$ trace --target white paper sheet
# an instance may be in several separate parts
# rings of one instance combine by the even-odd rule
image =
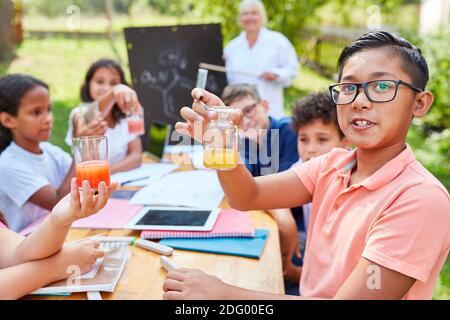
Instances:
[[[170,154],[178,153],[181,154],[190,154],[204,149],[202,145],[195,144],[197,145],[172,145],[174,146],[166,145],[164,151],[164,152]]]
[[[174,206],[195,208],[202,209],[213,209],[218,207],[223,199],[224,194],[219,182],[216,172],[204,170],[189,171],[177,172],[167,175],[151,185],[144,188],[136,193],[130,201],[133,204],[141,204],[149,206]]]
[[[167,163],[154,163],[152,164],[143,164],[138,168],[131,170],[114,174],[110,177],[112,182],[117,182],[123,185],[130,186],[146,186],[158,180],[167,174],[175,170],[179,167],[177,164]]]

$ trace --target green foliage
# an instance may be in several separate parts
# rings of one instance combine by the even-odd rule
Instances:
[[[449,189],[450,187],[450,90],[449,86],[450,80],[450,60],[448,53],[450,50],[450,44],[448,40],[450,35],[450,29],[442,30],[436,34],[414,39],[413,37],[405,36],[420,48],[427,61],[429,67],[430,79],[426,88],[433,92],[435,98],[432,107],[428,113],[424,118],[415,120],[411,129],[408,137],[414,148],[416,154],[419,160]]]
[[[174,0],[170,1],[164,0],[147,0],[148,4],[153,8],[157,10],[160,14],[167,15],[173,15],[178,16],[191,9],[192,4],[191,1],[183,0]]]
[[[91,15],[100,14],[104,14],[105,10],[105,0],[57,0],[59,1],[51,0],[24,0],[24,6],[27,13],[37,14],[49,17],[64,16],[68,7],[71,5],[76,5],[80,7],[82,14],[87,14]],[[112,0],[114,11],[118,13],[128,13],[130,8],[135,1],[136,0]]]
[[[317,8],[328,2],[325,0],[295,0],[275,1],[263,0],[266,9],[269,22],[267,26],[271,29],[281,32],[291,40],[296,45],[298,34],[305,25],[308,19],[313,16]],[[230,1],[216,0],[204,0],[197,4],[195,8],[204,14],[207,14],[213,17],[217,17],[222,24],[222,29],[224,36],[225,43],[238,35],[241,30],[238,23],[238,10],[239,0]]]
[[[432,108],[424,121],[427,130],[429,129],[440,132],[446,128],[450,128],[450,58],[449,54],[450,50],[450,44],[449,40],[450,36],[450,28],[435,35],[424,37],[420,45],[424,55],[426,57],[430,71],[430,80],[428,84],[428,89],[432,91],[435,97],[434,103]]]

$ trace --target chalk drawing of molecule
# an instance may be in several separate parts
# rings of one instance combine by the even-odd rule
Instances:
[[[187,66],[187,60],[180,50],[176,49],[167,49],[160,54],[158,59],[159,65],[163,67],[156,71],[152,71],[147,69],[142,71],[140,75],[140,82],[150,88],[162,94],[163,110],[165,116],[176,119],[179,117],[178,112],[180,106],[175,105],[174,96],[173,97],[175,90],[180,89],[188,91],[188,92],[194,88],[195,82],[180,75],[180,71],[185,70]]]

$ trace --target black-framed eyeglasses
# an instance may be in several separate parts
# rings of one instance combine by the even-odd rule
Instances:
[[[421,92],[424,91],[408,83],[401,80],[376,80],[362,83],[341,83],[330,86],[329,88],[332,100],[337,105],[342,105],[352,103],[356,98],[362,87],[369,101],[378,103],[387,102],[394,100],[398,90],[398,86],[401,84],[417,92]]]
[[[255,116],[256,112],[256,106],[261,102],[259,101],[256,102],[250,105],[246,106],[242,109],[243,113],[244,116],[248,118],[253,118]]]

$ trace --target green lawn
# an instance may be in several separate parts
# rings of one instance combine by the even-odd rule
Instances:
[[[43,80],[49,84],[55,119],[53,133],[50,141],[55,144],[63,147],[66,151],[70,151],[68,147],[64,144],[64,139],[67,128],[68,117],[70,110],[78,104],[80,88],[83,81],[84,75],[90,65],[100,57],[115,58],[109,42],[105,40],[69,40],[54,38],[51,39],[39,40],[30,39],[26,41],[18,48],[17,57],[8,67],[4,66],[0,66],[0,71],[11,73],[26,73],[37,77]],[[124,45],[120,46],[125,53]],[[123,60],[126,56],[124,52],[122,58]]]
[[[108,41],[104,40],[69,40],[61,38],[53,38],[42,40],[26,40],[18,49],[16,58],[8,65],[0,65],[0,74],[11,73],[26,73],[41,78],[49,84],[54,107],[54,125],[53,134],[50,141],[59,146],[63,147],[66,151],[70,151],[64,142],[67,126],[67,120],[70,109],[77,105],[79,100],[79,91],[83,80],[84,74],[91,63],[96,60],[104,57],[115,58],[113,51]],[[286,90],[286,109],[290,110],[294,101],[312,91],[324,90],[334,81],[322,77],[309,69],[302,67],[297,78],[294,82],[294,86]],[[435,157],[432,149],[418,136],[412,132],[408,138],[408,142],[412,145],[418,158],[450,189],[450,178],[444,164],[448,163],[448,159],[440,159]],[[448,259],[442,272],[434,294],[434,299],[450,299],[450,260]],[[126,51],[123,40],[119,38],[116,43],[121,59],[126,62]]]

